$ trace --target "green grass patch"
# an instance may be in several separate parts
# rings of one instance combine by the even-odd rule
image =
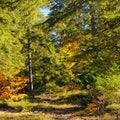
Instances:
[[[87,95],[89,93],[85,90],[69,90],[71,91],[63,92],[59,92],[54,95],[57,96],[59,98],[66,98],[70,97],[74,95],[74,96],[79,95]]]
[[[1,114],[0,115],[0,120],[54,120],[53,115],[41,113],[37,114],[39,113],[18,113],[20,114],[16,113],[3,113]]]
[[[16,102],[12,100],[8,99],[10,100],[7,100],[6,102],[8,105],[16,108],[16,107],[20,107],[24,109],[28,109],[32,107],[34,105],[28,101],[30,100],[26,100],[16,101]]]

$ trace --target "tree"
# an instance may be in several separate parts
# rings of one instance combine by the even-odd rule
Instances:
[[[30,93],[32,90],[32,80],[31,73],[32,75],[31,68],[31,62],[30,58],[31,50],[30,45],[32,40],[34,40],[31,36],[30,34],[32,33],[34,25],[40,20],[37,19],[40,19],[39,13],[39,9],[42,5],[42,8],[45,4],[46,6],[47,0],[43,2],[44,1],[39,0],[33,1],[35,0],[30,1],[26,0],[27,1],[17,1],[15,0],[11,1],[7,0],[9,1],[1,1],[0,5],[1,9],[0,9],[2,14],[1,15],[0,19],[1,29],[1,38],[0,43],[1,41],[0,48],[1,48],[0,55],[2,58],[0,61],[0,68],[1,74],[8,78],[6,79],[12,78],[17,75],[24,76],[20,74],[25,68],[25,62],[27,54],[25,46],[27,43],[28,40],[28,48],[27,46],[28,52],[29,70],[29,79]]]
[[[0,45],[0,55],[2,59],[0,61],[0,68],[1,74],[5,75],[7,77],[11,77],[19,73],[24,67],[24,57],[21,53],[22,45],[19,40],[21,38],[21,34],[20,27],[17,23],[18,21],[18,16],[12,8],[13,6],[12,2],[3,2],[3,4],[1,0],[0,6],[1,16],[0,24],[1,24],[0,34],[1,32]],[[16,33],[16,37],[15,35]]]
[[[43,2],[44,1],[39,0],[33,1],[35,0],[30,1],[26,0],[28,1],[23,1],[20,6],[18,10],[18,14],[22,15],[20,16],[21,18],[20,24],[21,24],[25,31],[25,36],[26,42],[24,39],[23,43],[24,41],[27,45],[26,50],[27,48],[28,64],[28,73],[29,83],[28,81],[29,89],[29,94],[33,94],[33,87],[32,72],[32,63],[31,59],[32,61],[31,54],[31,47],[32,39],[34,42],[34,38],[33,40],[32,35],[29,34],[32,34],[34,31],[34,25],[37,23],[40,16],[38,15],[40,15],[39,12],[40,7],[44,7],[42,6],[46,5],[47,0]],[[22,12],[23,11],[25,12]]]
[[[73,39],[78,42],[79,42],[79,50],[78,54],[71,58],[74,59],[76,63],[72,68],[72,72],[80,79],[85,80],[83,79],[88,79],[89,82],[83,84],[90,84],[91,82],[88,78],[94,79],[94,76],[103,73],[105,74],[108,69],[117,61],[119,57],[117,57],[119,54],[119,42],[118,44],[119,38],[118,29],[117,25],[119,25],[119,7],[118,2],[117,0],[113,2],[108,0],[106,2],[102,1],[86,1],[88,0],[81,1],[75,0],[77,1],[71,1],[67,2],[57,0],[59,1],[54,2],[51,13],[48,20],[46,21],[50,27],[54,29],[56,34],[56,41],[60,40],[59,41],[57,45],[58,46],[62,46],[66,45],[64,41],[69,42],[69,40]],[[117,14],[113,15],[110,11],[113,11]],[[114,27],[116,25],[115,29],[110,29],[110,26]],[[116,24],[113,24],[113,20],[114,22]],[[94,82],[97,80],[93,80]],[[87,78],[85,77],[88,76]]]

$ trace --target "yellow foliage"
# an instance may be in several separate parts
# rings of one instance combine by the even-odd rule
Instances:
[[[15,95],[11,95],[10,98],[15,101],[19,101],[25,98],[26,96],[27,98],[27,94],[17,94]]]
[[[79,43],[75,41],[73,41],[66,43],[62,48],[61,46],[60,50],[62,54],[61,58],[62,57],[63,58],[68,57],[72,57],[73,56],[78,52],[77,49],[79,49]]]
[[[15,76],[14,78],[10,78],[10,79],[5,78],[1,73],[0,76],[0,99],[6,99],[10,98],[11,95],[17,95],[18,92],[26,86],[27,78],[23,77],[25,78]]]
[[[61,55],[61,59],[65,59],[65,61],[63,61],[63,63],[67,70],[70,76],[73,78],[75,77],[72,71],[72,67],[77,63],[73,61],[75,54],[76,56],[79,52],[80,46],[79,42],[75,41],[76,40],[72,40],[69,42],[64,44],[60,49]],[[69,63],[68,61],[69,59]]]
[[[11,94],[15,94],[16,93],[20,90],[24,88],[26,86],[27,78],[25,76],[24,78],[20,77],[15,77],[10,80],[10,84],[11,88],[10,87],[11,91]]]

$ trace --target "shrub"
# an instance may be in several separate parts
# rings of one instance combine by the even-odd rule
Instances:
[[[97,104],[93,102],[94,103],[89,103],[87,106],[87,112],[89,115],[93,115],[97,113],[98,109]]]
[[[22,78],[22,77],[15,76],[12,78],[7,79],[9,78],[4,78],[6,77],[1,74],[0,75],[0,100],[4,100],[10,98],[14,96],[17,96],[17,94],[19,99],[19,97],[23,98],[22,97],[21,95],[18,95],[18,92],[23,89],[26,85],[27,78],[26,77]]]

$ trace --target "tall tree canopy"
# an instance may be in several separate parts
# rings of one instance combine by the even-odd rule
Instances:
[[[33,24],[34,26],[37,21],[38,23],[39,15],[40,14],[39,9],[42,5],[43,8],[46,2],[47,4],[47,1],[35,0],[29,1],[28,0],[22,1],[24,0],[19,1],[13,0],[15,1],[11,1],[7,0],[9,1],[1,1],[0,6],[0,21],[1,27],[0,32],[1,36],[0,41],[0,54],[1,58],[0,63],[0,71],[7,76],[7,75],[9,76],[14,75],[20,72],[21,69],[24,69],[25,54],[21,52],[23,51],[22,50],[24,43],[28,43],[27,42],[26,40],[28,36],[26,36],[27,30],[27,29],[31,29],[32,31]]]
[[[75,41],[79,43],[79,49],[77,49],[77,54],[73,55],[69,61],[73,62],[74,60],[75,64],[72,67],[71,69],[74,74],[75,72],[75,76],[81,76],[92,73],[94,76],[94,74],[105,73],[113,64],[119,60],[119,50],[120,52],[119,43],[119,26],[120,22],[119,5],[120,4],[118,0],[112,1],[108,0],[104,1],[92,0],[81,0],[83,1],[77,0],[73,1],[55,0],[57,1],[52,1],[52,6],[50,15],[47,21],[49,27],[54,30],[53,34],[55,34],[56,38],[58,44],[56,45],[60,47],[59,51],[61,51],[61,47],[65,47],[68,43],[72,45],[72,41]],[[67,57],[69,55],[65,55],[67,59]],[[73,49],[75,48],[71,48],[69,49]]]
[[[96,79],[99,75],[103,74],[107,74],[108,70],[115,65],[119,66],[120,62],[119,60],[120,44],[119,40],[120,38],[120,4],[119,0],[105,0],[68,0],[70,1],[62,0],[18,0],[0,0],[0,26],[1,24],[0,33],[1,37],[0,38],[0,69],[1,81],[4,81],[2,77],[5,79],[9,78],[9,80],[16,80],[21,76],[29,76],[29,80],[32,76],[28,75],[27,73],[29,70],[29,74],[33,73],[33,75],[35,90],[38,91],[42,90],[42,88],[47,91],[47,87],[55,86],[62,86],[70,84],[82,84],[84,88],[88,85],[95,85]],[[46,16],[42,13],[40,8],[46,8],[50,10],[49,14]],[[31,83],[32,79],[28,82]]]
[[[40,7],[46,7],[48,3],[48,1],[36,0],[30,0],[32,1],[27,0],[23,1],[23,0],[18,1],[14,0],[13,1],[10,0],[6,1],[1,1],[0,4],[0,26],[1,24],[0,33],[1,34],[0,41],[0,58],[1,56],[0,63],[0,79],[6,81],[10,81],[4,85],[5,84],[1,83],[1,86],[4,86],[0,88],[2,90],[5,85],[11,89],[13,89],[11,85],[12,84],[13,85],[21,83],[24,85],[21,86],[25,86],[26,80],[27,79],[16,77],[17,76],[24,76],[20,74],[23,72],[22,71],[26,69],[25,62],[26,60],[27,62],[27,51],[28,47],[26,47],[28,43],[27,44],[28,39],[30,40],[30,44],[32,44],[32,42],[35,42],[34,33],[36,32],[34,27],[36,23],[40,22],[40,19],[44,19],[42,18],[42,14],[40,12]],[[12,90],[7,90],[6,88],[6,90],[10,92]],[[24,87],[20,87],[21,89]]]

